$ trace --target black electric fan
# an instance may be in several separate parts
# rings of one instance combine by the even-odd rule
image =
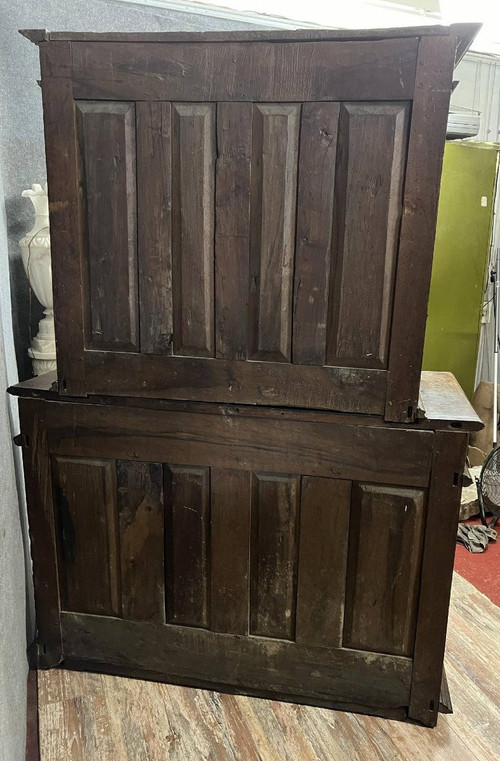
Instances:
[[[492,450],[485,460],[479,476],[476,480],[481,521],[483,525],[493,528],[500,516],[500,448],[498,444],[498,362],[500,323],[499,294],[500,282],[500,247],[496,251],[495,265],[491,273],[491,281],[493,285],[494,335],[494,354],[493,358],[494,366],[493,399],[493,433]],[[493,515],[492,520],[488,523],[486,516],[487,511]]]
[[[478,498],[480,511],[480,515],[483,525],[493,528],[500,516],[500,447],[496,446],[489,454],[484,463],[479,477],[477,480]],[[486,516],[487,511],[493,515],[492,520],[488,523]]]

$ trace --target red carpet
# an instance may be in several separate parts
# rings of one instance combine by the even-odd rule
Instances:
[[[495,528],[498,534],[497,542],[490,542],[485,552],[476,554],[468,552],[462,545],[457,544],[455,558],[455,570],[497,605],[500,606],[500,521]],[[466,524],[480,524],[480,519],[469,519]]]

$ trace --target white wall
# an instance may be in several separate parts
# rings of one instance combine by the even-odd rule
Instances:
[[[454,79],[460,82],[452,96],[451,101],[452,107],[480,112],[481,121],[479,135],[473,139],[489,142],[500,142],[500,59],[490,56],[485,56],[468,52],[455,70]]]
[[[21,517],[17,491],[12,440],[11,415],[10,404],[3,390],[11,382],[15,382],[17,372],[14,356],[10,307],[5,208],[0,176],[0,500],[0,761],[20,761],[24,758],[26,685],[27,670],[26,645],[26,570]]]

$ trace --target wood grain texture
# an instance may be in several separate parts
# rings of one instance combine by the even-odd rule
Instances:
[[[252,529],[250,563],[250,631],[252,635],[293,640],[295,636],[296,585],[297,567],[297,537],[300,503],[300,480],[296,477],[267,474],[254,474],[252,485]]]
[[[441,431],[436,433],[436,442],[429,493],[427,519],[425,528],[421,582],[415,643],[413,676],[409,712],[410,717],[432,726],[437,720],[451,585],[461,489],[461,481],[468,440],[467,433]],[[436,584],[437,577],[441,583]]]
[[[46,422],[50,451],[64,456],[95,457],[98,451],[100,457],[112,459],[137,459],[151,462],[168,461],[181,462],[187,466],[234,468],[299,475],[320,476],[426,488],[428,483],[434,437],[433,432],[386,428],[378,426],[353,425],[334,422],[328,418],[323,422],[300,419],[287,420],[283,415],[267,418],[231,414],[231,408],[224,408],[216,413],[176,412],[112,406],[68,405],[51,403]],[[43,404],[34,400],[27,403],[37,406]]]
[[[127,619],[163,622],[165,618],[164,572],[164,517],[163,494],[163,469],[161,464],[118,460],[116,464],[117,478],[117,501],[120,541],[122,616]]]
[[[124,619],[62,612],[62,621],[67,623],[64,656],[72,663],[98,668],[117,668],[129,674],[206,686],[210,684],[295,698],[383,713],[404,711],[410,694],[395,703],[393,676],[387,661],[381,661],[376,649],[402,648],[398,640],[412,641],[413,587],[418,576],[417,528],[408,530],[408,502],[413,497],[416,513],[421,490],[369,483],[366,511],[358,516],[355,489],[347,575],[343,649],[337,647],[343,614],[343,560],[330,557],[336,545],[333,495],[343,484],[316,481],[308,498],[299,488],[299,475],[305,484],[312,481],[301,471],[290,473],[290,456],[277,461],[273,468],[268,454],[266,472],[244,463],[242,449],[234,444],[234,430],[242,420],[221,415],[226,433],[232,431],[232,473],[254,470],[251,529],[248,533],[248,507],[240,512],[242,528],[233,546],[226,546],[239,590],[244,590],[236,613],[240,623],[245,613],[246,566],[238,563],[250,538],[250,637],[211,630],[212,551],[218,547],[209,540],[220,528],[211,522],[210,488],[209,467],[227,473],[228,465],[214,465],[214,440],[207,441],[201,459],[188,464],[197,452],[189,417],[203,417],[199,424],[211,435],[219,415],[184,413],[179,421],[180,413],[110,408],[87,405],[96,427],[92,428],[90,418],[78,419],[86,405],[23,400],[23,404],[46,408],[46,432],[48,448],[57,463],[98,468],[119,458],[144,463],[152,456],[143,449],[153,443],[162,454],[150,460],[186,463],[163,467],[165,476],[167,591],[167,626],[149,621],[131,622]],[[383,456],[377,442],[401,433],[397,446],[408,457],[411,440],[435,441],[436,433],[352,425],[343,425],[343,443],[350,432],[357,444],[364,439],[372,455]],[[64,493],[72,503],[79,488],[81,536],[85,535],[84,501],[89,494],[93,508],[109,514],[106,495],[94,494],[86,478],[74,475]],[[299,633],[301,617],[296,614],[296,587],[305,605],[304,589],[309,596],[312,610],[317,609],[316,631]],[[365,646],[370,677],[338,659],[352,655]],[[334,623],[337,642],[316,644],[323,617]],[[312,508],[315,515],[308,514],[324,545],[318,553],[318,542],[308,545],[308,523],[298,518]],[[99,567],[114,568],[113,553],[98,536]],[[269,438],[262,430],[263,424],[282,420],[250,417],[252,424],[257,424],[259,450]],[[433,636],[429,635],[421,654],[421,662],[435,659]],[[323,556],[331,563],[330,585],[316,573]],[[234,477],[241,491],[248,506],[249,472]],[[176,445],[169,449],[165,442],[165,425],[177,427]],[[130,448],[130,456],[106,451],[106,440]],[[439,573],[433,573],[433,597],[444,594]],[[302,455],[311,449],[292,433],[292,439]],[[431,692],[417,683],[422,700],[432,701]],[[433,610],[433,635],[443,613]],[[370,627],[359,614],[359,608],[369,611]],[[89,454],[77,456],[79,439]],[[99,651],[100,627],[107,632]],[[422,485],[427,486],[430,467],[429,460]],[[96,594],[92,588],[86,595],[94,605]],[[423,714],[423,723],[432,724],[432,714]],[[306,425],[303,419],[294,423],[297,432]],[[144,447],[136,432],[145,429]],[[69,454],[61,453],[65,435]],[[453,547],[455,535],[447,534],[447,542]],[[435,564],[438,548],[432,547],[432,559]],[[331,668],[335,669],[336,681],[330,682]],[[309,576],[309,590],[300,582]],[[375,563],[369,551],[376,545]],[[373,529],[370,516],[380,521]],[[127,425],[133,433],[127,443]],[[201,664],[210,678],[201,676]],[[318,595],[323,595],[323,606],[318,605]],[[323,426],[330,431],[334,426],[329,422]],[[61,555],[61,564],[72,559]],[[464,434],[440,434],[460,438]],[[402,474],[394,465],[395,478]],[[401,655],[390,655],[399,663]]]
[[[468,431],[481,430],[485,425],[477,414],[454,376],[448,372],[442,372],[422,371],[419,395],[419,405],[424,418],[434,427],[468,430]]]
[[[245,688],[291,695],[298,690],[303,698],[320,699],[338,704],[342,702],[391,709],[407,704],[412,661],[407,658],[349,650],[304,647],[285,640],[204,632],[204,645],[200,647],[199,631],[193,627],[122,621],[106,617],[69,613],[63,613],[61,619],[64,648],[67,660],[77,659],[144,670],[144,676],[168,672],[169,680],[178,683],[186,679],[192,684],[195,680],[199,686],[223,685],[235,688],[245,684]]]
[[[342,641],[343,619],[349,520],[352,482],[334,479],[303,477],[301,487],[299,556],[298,565],[296,627],[296,642],[327,647],[341,647]]]
[[[251,473],[247,471],[218,468],[211,468],[211,630],[239,634],[248,634],[249,626],[250,531],[251,503]]]
[[[39,720],[38,703],[38,670],[35,668],[30,668],[27,680],[27,697],[26,706],[27,710],[26,733],[26,740],[25,761],[41,761],[40,752]]]
[[[137,252],[136,147],[135,108],[134,103],[94,102],[89,101],[76,103],[81,178],[84,187],[85,241],[85,258],[88,269],[85,275],[87,301],[86,308],[86,344],[87,348],[132,351],[139,349]]]
[[[321,410],[314,410],[302,408],[285,408],[277,406],[251,405],[228,405],[205,402],[187,402],[176,400],[145,397],[126,397],[115,395],[106,396],[93,394],[86,397],[71,397],[71,403],[95,406],[113,406],[170,411],[194,411],[211,414],[219,414],[223,411],[234,416],[248,416],[267,419],[281,419],[285,414],[289,420],[305,420],[311,422],[320,422],[353,423],[357,424],[361,422],[358,415]],[[60,402],[66,399],[57,393],[57,372],[53,371],[41,376],[37,376],[8,388],[7,393],[19,398]],[[365,425],[399,429],[405,426],[386,422],[381,416],[363,415],[362,420]],[[422,419],[411,428],[415,430],[430,430],[429,422]]]
[[[350,520],[344,631],[343,640],[344,646],[372,651],[412,656],[414,644],[421,564],[421,557],[425,511],[425,491],[367,484],[354,484]]]
[[[280,43],[254,42],[247,43],[205,44],[198,42],[185,45],[158,43],[153,52],[139,43],[121,43],[76,42],[72,44],[72,78],[75,98],[92,99],[165,100],[166,93],[171,101],[235,101],[291,102],[331,100],[395,100],[411,98],[413,92],[418,39],[412,37],[405,39],[383,40],[368,42],[337,42],[319,41],[312,45],[300,42]],[[273,77],[261,75],[263,61],[268,71],[273,71]]]
[[[336,103],[305,103],[302,108],[298,176],[293,321],[293,362],[299,364],[326,365],[326,330],[328,319],[328,303],[330,275],[332,236],[332,221],[338,125],[340,105]]]
[[[153,761],[163,761],[166,749],[177,758],[215,757],[221,761],[242,761],[259,756],[264,761],[283,759],[311,761],[385,761],[389,758],[443,761],[497,761],[500,731],[496,718],[500,705],[495,664],[490,657],[500,633],[500,610],[468,582],[455,573],[452,593],[446,667],[454,704],[454,715],[440,717],[436,728],[430,733],[413,723],[395,724],[385,719],[258,699],[98,674],[56,669],[38,672],[42,758],[46,761],[66,761],[71,757],[94,761],[137,761],[137,747],[143,748]],[[75,717],[78,733],[71,730],[70,716]]]
[[[327,29],[305,28],[297,30],[266,29],[226,31],[187,32],[183,31],[167,32],[93,32],[49,31],[45,29],[24,29],[19,32],[43,49],[48,41],[52,42],[51,48],[55,47],[55,42],[66,41],[93,41],[107,42],[112,41],[125,42],[129,41],[140,42],[209,42],[288,41],[314,41],[321,40],[344,41],[388,39],[429,36],[439,36],[460,35],[462,39],[478,30],[479,24],[463,24],[459,23],[448,26],[440,25],[409,26],[396,28],[362,29]]]
[[[86,395],[84,354],[83,299],[82,291],[83,273],[81,266],[82,240],[82,222],[79,207],[80,192],[79,187],[78,153],[76,142],[76,124],[71,79],[62,77],[54,78],[48,76],[54,67],[69,66],[69,46],[65,43],[52,49],[50,58],[42,57],[44,131],[48,182],[50,187],[49,200],[55,327],[58,357],[58,376],[60,383],[61,394]]]
[[[214,356],[214,307],[213,284],[215,136],[215,105],[210,103],[192,104],[177,104],[173,105],[172,122],[172,238],[174,339],[173,350],[175,354],[197,356]]]
[[[31,556],[33,564],[38,652],[38,663],[45,667],[55,666],[62,660],[61,632],[57,612],[60,608],[60,596],[57,558],[56,531],[54,518],[51,467],[46,427],[42,415],[25,400],[21,400],[19,405],[22,430],[24,472],[29,524]]]
[[[54,505],[56,513],[59,542],[59,575],[62,609],[87,613],[121,616],[121,601],[118,550],[118,539],[116,501],[116,478],[115,463],[108,460],[55,457],[52,466],[54,486]]]
[[[484,425],[477,416],[456,380],[451,374],[434,371],[424,371],[421,375],[418,418],[412,426],[412,430],[472,430],[478,430]],[[85,398],[73,397],[72,404],[76,403],[138,407],[178,411],[191,407],[191,403],[187,402],[149,398],[92,395]],[[8,393],[19,398],[44,399],[48,401],[62,401],[57,392],[57,372],[53,371],[12,386],[7,389]],[[304,419],[313,421],[350,422],[360,423],[356,415],[299,408],[288,408],[286,412],[289,419]],[[283,417],[283,407],[253,406],[243,407],[244,414],[262,418]],[[384,421],[381,416],[365,415],[363,419],[366,425],[393,428],[403,427],[402,425]],[[199,412],[221,412],[226,406],[200,402],[195,405]],[[242,408],[231,405],[232,414],[237,415],[241,414]],[[452,410],[456,410],[456,415],[452,417]]]
[[[208,468],[177,466],[164,466],[164,487],[166,516],[165,539],[165,554],[167,589],[167,622],[203,627],[209,626],[209,597],[210,553],[209,539],[210,525],[210,485]]]
[[[255,104],[253,111],[253,127],[251,205],[252,225],[250,247],[249,344],[249,358],[273,361],[290,361],[291,355],[293,262],[297,187],[297,157],[300,121],[300,105]]]
[[[252,146],[252,104],[240,103],[218,103],[217,108],[216,216],[215,246],[216,357],[243,360],[247,358],[248,324],[250,221],[250,197]]]
[[[50,45],[42,43],[39,47],[40,57],[40,65],[42,76],[47,80],[50,78],[71,79],[71,45],[66,41],[60,40]]]
[[[345,103],[340,109],[334,218],[334,237],[330,286],[330,305],[328,333],[327,363],[333,365],[383,368],[387,367],[392,311],[392,299],[403,190],[409,108],[407,104]]]
[[[445,77],[437,56],[425,54],[425,43],[436,44],[451,60],[459,31],[437,35],[337,38],[252,37],[220,44],[205,37],[178,37],[150,44],[130,36],[126,42],[98,37],[70,43],[39,36],[46,83],[71,81],[77,110],[83,157],[82,186],[75,199],[87,230],[82,252],[77,227],[71,228],[83,265],[79,283],[71,278],[75,322],[83,307],[90,339],[80,375],[83,392],[249,404],[270,404],[386,415],[397,387],[396,367],[404,364],[404,343],[400,334],[392,350],[392,328],[405,321],[406,295],[393,316],[395,276],[409,295],[411,279],[397,255],[404,183],[412,206],[411,185],[405,182],[409,114],[413,113],[410,167],[431,162],[426,137],[435,122],[417,113],[420,108],[433,112],[432,88],[438,100]],[[119,204],[127,224],[118,226],[109,211],[96,204],[99,171],[118,197],[122,186],[128,189],[126,202]],[[118,298],[102,306],[110,259],[119,259],[127,273],[118,279]],[[405,406],[403,422],[417,417],[416,401]],[[420,54],[419,91],[412,106],[418,50]],[[440,174],[420,170],[421,189]],[[424,320],[425,298],[417,297],[418,322]],[[68,118],[66,142],[74,141],[75,124]],[[132,162],[137,149],[137,203]],[[117,251],[101,251],[104,239],[110,239]],[[388,393],[387,370],[390,365],[394,385]],[[418,275],[425,291],[427,264]],[[89,149],[85,149],[84,121],[87,125]],[[417,260],[414,247],[403,258]],[[102,338],[103,319],[109,336]],[[417,380],[404,378],[404,388]],[[408,374],[417,376],[416,362]]]
[[[493,759],[500,740],[500,729],[493,719],[498,712],[499,697],[497,687],[497,673],[489,656],[500,632],[500,608],[496,606],[477,589],[454,572],[450,606],[450,615],[445,658],[446,671],[453,702],[454,714],[460,729],[469,740],[474,736],[474,751],[479,759]],[[485,733],[482,729],[485,721],[491,728],[491,733]],[[471,641],[477,643],[475,647],[470,646]],[[441,721],[441,716],[438,722],[438,728]]]
[[[172,223],[171,219],[172,203],[171,172],[171,103],[139,102],[136,106],[137,134],[137,202],[140,332],[141,353],[171,354],[173,337],[172,270],[172,254],[171,245]]]
[[[410,131],[398,259],[394,297],[394,307],[385,418],[392,421],[413,420],[417,411],[419,378],[421,366],[432,261],[443,151],[451,90],[456,39],[447,37],[424,38],[420,41]],[[406,319],[409,313],[413,319]]]
[[[115,395],[217,402],[330,409],[348,412],[379,414],[383,413],[386,384],[386,372],[371,369],[295,366],[284,363],[255,361],[244,363],[234,360],[207,361],[203,358],[150,356],[132,353],[117,353],[92,351],[85,354],[87,381],[93,393]]]

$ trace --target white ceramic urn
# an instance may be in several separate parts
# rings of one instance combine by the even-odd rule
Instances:
[[[43,187],[35,183],[32,188],[22,192],[22,197],[30,198],[35,210],[35,219],[33,227],[20,241],[23,264],[31,287],[37,298],[44,308],[44,316],[39,323],[39,331],[36,337],[32,339],[28,354],[32,358],[34,375],[39,375],[56,369],[56,353],[54,325],[49,217],[47,186]]]

